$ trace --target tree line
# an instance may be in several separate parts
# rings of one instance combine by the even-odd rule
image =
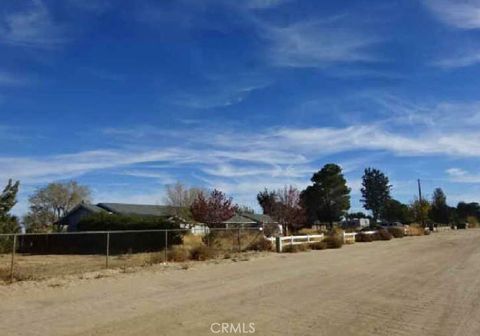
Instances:
[[[466,222],[473,226],[477,226],[480,219],[480,205],[476,203],[459,202],[455,208],[447,205],[447,197],[441,188],[436,188],[430,200],[414,198],[408,205],[393,198],[391,194],[392,187],[386,174],[376,168],[366,168],[362,177],[361,201],[368,214],[363,212],[349,213],[350,207],[351,191],[339,165],[330,163],[312,175],[310,184],[302,191],[293,186],[286,186],[278,190],[265,189],[259,192],[256,197],[263,214],[270,216],[283,226],[285,232],[293,232],[305,227],[309,227],[315,224],[325,224],[331,229],[335,223],[345,219],[368,217],[374,225],[379,221],[396,222],[407,224],[415,222],[427,225],[460,225]],[[89,188],[74,181],[59,183],[51,183],[36,190],[29,198],[29,211],[20,219],[10,214],[15,205],[20,183],[9,180],[0,197],[0,233],[18,232],[21,221],[29,232],[43,232],[59,230],[55,223],[80,203],[91,201],[91,192]],[[232,198],[217,189],[210,191],[199,188],[189,188],[180,183],[166,186],[164,203],[171,207],[172,216],[181,218],[188,222],[201,222],[213,227],[218,226],[238,213],[254,213],[252,209],[234,203]]]

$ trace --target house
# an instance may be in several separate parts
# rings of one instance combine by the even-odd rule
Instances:
[[[267,225],[277,225],[279,224],[270,217],[271,216],[260,214],[255,214],[242,212],[236,214],[231,218],[223,222],[226,228],[263,228]]]
[[[194,225],[188,223],[176,214],[180,212],[180,208],[170,206],[160,205],[133,204],[115,203],[101,203],[95,204],[81,203],[74,208],[59,221],[59,225],[66,227],[69,232],[77,231],[78,223],[84,218],[99,213],[107,213],[119,215],[127,215],[150,216],[162,217],[167,219],[171,219],[175,218],[181,221],[180,228],[190,229],[193,234],[203,234],[208,233],[208,229],[202,224],[194,223]],[[279,225],[270,216],[261,214],[239,213],[228,220],[223,222],[225,228],[263,228],[267,225]]]
[[[77,231],[77,225],[82,219],[91,215],[99,213],[107,213],[119,215],[157,216],[167,218],[171,218],[175,217],[176,209],[175,207],[160,205],[131,204],[117,203],[99,203],[95,205],[86,203],[81,203],[75,207],[59,221],[59,225],[67,228],[67,231]]]

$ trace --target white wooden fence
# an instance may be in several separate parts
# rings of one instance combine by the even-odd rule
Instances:
[[[271,241],[273,245],[276,245],[277,252],[282,252],[284,246],[291,245],[309,244],[322,241],[325,237],[324,233],[317,235],[310,235],[296,236],[274,237],[266,238]],[[354,243],[356,235],[360,232],[354,232],[350,233],[342,232],[344,243]],[[376,233],[378,231],[365,231],[361,233],[368,235]]]
[[[377,231],[364,231],[360,232],[351,232],[349,233],[343,232],[343,237],[344,243],[354,243],[355,241],[355,237],[360,233],[364,234],[369,235],[377,233]]]
[[[283,247],[289,245],[294,245],[309,244],[321,241],[325,238],[324,234],[320,234],[318,235],[310,235],[296,236],[274,237],[266,238],[269,240],[274,244],[278,244],[277,248],[277,252],[281,252],[283,251]]]

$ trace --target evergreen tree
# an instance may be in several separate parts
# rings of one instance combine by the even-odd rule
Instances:
[[[366,210],[371,210],[374,223],[377,221],[384,210],[390,197],[391,186],[388,178],[384,173],[377,169],[371,168],[366,168],[362,180],[362,186],[361,190],[362,198],[361,200]]]
[[[436,188],[433,193],[431,206],[429,214],[430,219],[435,223],[444,224],[448,224],[450,220],[451,212],[449,207],[447,204],[447,199],[445,194],[441,188]]]
[[[350,206],[350,189],[347,185],[346,180],[343,175],[341,167],[335,164],[326,164],[322,169],[314,174],[311,179],[313,185],[309,186],[302,192],[301,197],[303,203],[307,211],[307,216],[310,223],[317,221],[329,223],[331,229],[335,221],[339,221],[341,217],[345,215]]]
[[[11,209],[16,205],[17,201],[16,199],[20,184],[19,181],[14,182],[10,179],[0,195],[0,233],[11,233],[18,232],[19,227],[17,218],[10,214]]]

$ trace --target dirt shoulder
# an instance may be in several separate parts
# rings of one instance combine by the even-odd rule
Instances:
[[[3,335],[215,335],[210,331],[211,324],[217,322],[254,323],[257,335],[475,335],[480,333],[480,230],[467,230],[369,243],[360,243],[337,250],[314,251],[298,254],[271,254],[262,258],[252,258],[248,261],[200,264],[185,270],[152,268],[129,274],[117,274],[99,279],[71,281],[54,285],[48,282],[0,287],[0,324]]]

